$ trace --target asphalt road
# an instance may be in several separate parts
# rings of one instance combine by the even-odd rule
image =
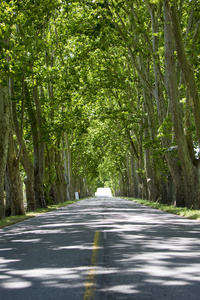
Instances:
[[[91,299],[100,300],[114,299],[157,300],[200,300],[200,223],[156,210],[117,198],[98,198],[84,200],[63,208],[6,228],[0,231],[0,299],[9,300],[65,299],[70,300],[87,300]]]

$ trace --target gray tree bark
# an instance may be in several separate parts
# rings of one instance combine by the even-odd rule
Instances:
[[[10,124],[9,117],[10,111],[9,107],[10,103],[9,102],[9,95],[8,86],[4,86],[0,83],[0,219],[3,219],[5,216],[4,195],[4,177],[6,168],[7,158],[8,144],[9,140]]]
[[[44,147],[42,142],[40,138],[41,134],[39,136],[39,131],[38,127],[39,127],[35,109],[34,109],[32,101],[27,85],[25,83],[25,90],[26,104],[29,117],[31,126],[33,142],[34,156],[34,190],[36,202],[36,207],[41,208],[46,207],[46,203],[44,197],[43,183],[44,177]],[[37,99],[38,95],[37,91],[34,91],[33,96],[35,98],[36,102],[40,100]]]
[[[23,191],[22,184],[19,167],[20,156],[16,155],[15,149],[14,146],[13,133],[11,132],[10,131],[9,142],[7,161],[6,174],[7,179],[6,180],[6,194],[8,193],[10,199],[9,200],[9,204],[11,201],[11,215],[24,215],[25,213],[23,202]]]
[[[165,30],[165,51],[166,73],[166,80],[168,88],[167,90],[171,105],[172,109],[172,118],[174,125],[174,130],[177,143],[178,147],[178,153],[180,157],[181,165],[181,173],[174,175],[181,177],[177,180],[180,184],[179,186],[175,185],[177,192],[179,195],[180,199],[182,198],[183,205],[189,207],[193,206],[195,208],[199,208],[199,185],[197,173],[197,169],[194,165],[191,159],[190,153],[187,142],[186,136],[184,132],[183,125],[183,116],[181,110],[179,98],[178,87],[175,64],[174,53],[174,45],[170,15],[170,7],[167,0],[164,3]]]
[[[23,167],[25,171],[27,176],[24,182],[26,187],[27,211],[34,211],[36,208],[36,203],[33,184],[34,182],[34,167],[26,147],[23,137],[23,126],[20,126],[19,121],[17,115],[16,104],[13,100],[12,105],[12,112],[13,122],[17,139],[19,146],[20,144],[21,153],[20,160]],[[14,97],[14,84],[12,79],[10,79],[10,90],[11,98]],[[23,124],[23,120],[21,120],[21,124]],[[23,117],[23,113],[21,117],[22,119]],[[24,93],[24,91],[21,92]],[[21,96],[24,97],[24,95]],[[24,82],[23,85],[24,87]]]
[[[67,133],[65,133],[64,136],[63,145],[64,163],[64,174],[67,185],[67,196],[68,200],[74,199],[74,193],[73,182],[72,165],[72,158],[71,151],[69,143],[69,139]]]
[[[193,111],[194,119],[197,133],[197,137],[199,145],[200,145],[200,101],[198,89],[196,83],[193,67],[191,66],[187,57],[181,32],[180,22],[179,19],[176,0],[173,0],[173,4],[171,5],[170,6],[169,1],[170,0],[166,1],[169,8],[169,12],[171,17],[172,25],[173,23],[173,31],[178,59],[183,75],[185,83],[187,87],[188,92],[191,106]]]
[[[68,200],[67,197],[67,183],[65,180],[64,171],[64,167],[62,159],[62,151],[60,143],[60,141],[58,138],[57,144],[57,148],[55,154],[55,159],[56,177],[56,189],[58,196],[58,202],[60,203]]]

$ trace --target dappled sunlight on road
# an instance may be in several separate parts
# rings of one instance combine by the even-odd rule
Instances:
[[[97,265],[93,267],[97,276],[96,287],[96,299],[175,299],[200,299],[190,295],[195,291],[200,296],[200,223],[142,206],[128,201],[116,198],[93,199],[83,200],[77,203],[37,217],[14,226],[8,227],[0,231],[0,294],[6,299],[25,299],[26,292],[31,297],[37,298],[37,290],[43,293],[41,296],[50,291],[49,299],[58,299],[65,299],[67,294],[70,299],[83,299],[86,278],[90,268],[91,253],[93,248],[94,233],[99,230],[100,236],[99,255]]]
[[[117,300],[120,292],[124,297],[118,299],[130,299],[126,297],[127,289],[127,283],[133,282],[128,291],[133,294],[137,293],[137,297],[132,299],[164,299],[187,299],[199,299],[193,295],[194,291],[193,289],[197,289],[195,294],[199,296],[200,292],[199,284],[200,282],[200,224],[195,221],[189,220],[169,214],[136,205],[134,209],[130,209],[125,213],[123,208],[118,210],[112,211],[110,217],[107,211],[105,219],[107,238],[106,244],[107,254],[112,259],[107,262],[107,266],[118,267],[119,271],[112,275],[119,283],[124,282],[124,289],[119,285],[114,286],[110,285],[101,290],[105,295],[105,290],[109,294],[114,292]],[[115,281],[110,277],[108,282]],[[138,209],[139,213],[135,215]]]

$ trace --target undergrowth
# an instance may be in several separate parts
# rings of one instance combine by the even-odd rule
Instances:
[[[15,224],[34,217],[40,214],[42,214],[56,209],[61,207],[66,206],[70,204],[72,204],[80,200],[74,200],[72,201],[68,201],[61,203],[60,203],[56,205],[50,205],[46,208],[39,208],[34,212],[26,212],[26,214],[25,215],[15,216],[11,216],[7,217],[4,219],[0,220],[0,229],[5,227],[8,226]]]
[[[185,207],[176,207],[172,205],[170,205],[160,204],[159,202],[155,202],[151,201],[138,199],[132,198],[126,198],[134,202],[151,207],[157,209],[167,212],[175,214],[192,219],[200,220],[200,210],[197,210],[189,209]]]
[[[156,202],[145,200],[133,198],[124,198],[134,202],[151,207],[157,209],[170,213],[176,214],[185,217],[192,219],[195,219],[200,221],[200,210],[197,210],[189,209],[185,207],[176,207],[172,205],[169,205],[161,204],[158,202]],[[49,205],[48,208],[42,208],[38,209],[34,212],[26,212],[26,214],[21,216],[11,216],[6,218],[2,220],[0,220],[0,229],[10,225],[12,225],[34,217],[40,214],[46,213],[61,207],[69,205],[78,201],[80,200],[72,200],[74,201],[69,201],[57,204],[58,205]]]

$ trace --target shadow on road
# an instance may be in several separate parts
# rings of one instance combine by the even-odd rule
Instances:
[[[0,294],[3,299],[28,299],[45,299],[83,299],[85,280],[89,270],[94,234],[97,230],[101,232],[100,248],[98,262],[95,268],[97,276],[95,299],[150,299],[177,299],[199,299],[200,291],[200,224],[196,222],[139,205],[125,200],[114,198],[100,198],[81,201],[62,209],[42,215],[38,217],[10,227],[0,230]]]

